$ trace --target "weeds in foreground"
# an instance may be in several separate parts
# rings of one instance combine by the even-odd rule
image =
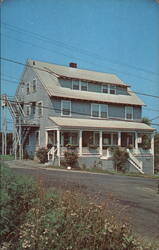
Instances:
[[[1,236],[1,250],[11,250],[24,249],[31,250],[35,249],[42,250],[50,250],[55,249],[59,250],[70,249],[86,249],[117,250],[126,250],[133,249],[137,250],[142,249],[156,249],[158,248],[153,248],[148,244],[145,248],[132,234],[131,229],[126,222],[123,222],[123,218],[119,220],[125,213],[116,201],[110,197],[106,203],[97,202],[90,197],[85,195],[77,190],[65,191],[58,192],[54,190],[46,190],[41,179],[38,179],[36,184],[28,179],[16,177],[4,169],[2,189],[5,194],[1,203],[1,207],[3,211],[2,215],[1,228],[3,228]],[[9,223],[7,228],[5,224]]]

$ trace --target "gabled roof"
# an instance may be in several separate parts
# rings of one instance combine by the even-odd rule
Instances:
[[[91,129],[91,128],[96,129],[114,130],[118,129],[119,130],[139,131],[143,131],[152,132],[156,129],[152,128],[146,124],[139,122],[122,121],[116,120],[93,119],[82,119],[78,118],[62,117],[49,117],[50,120],[54,122],[57,126],[64,127],[84,128]]]
[[[33,66],[33,61],[29,59],[29,65],[31,65],[36,74],[50,96],[65,98],[84,100],[95,101],[93,102],[115,103],[137,105],[145,105],[128,87],[129,95],[115,95],[103,93],[92,92],[86,91],[74,90],[66,88],[60,86],[58,78],[66,76],[72,78],[89,80],[90,81],[107,82],[126,87],[127,85],[122,82],[119,78],[114,75],[110,74],[91,71],[68,67],[52,64],[35,61],[35,66]]]

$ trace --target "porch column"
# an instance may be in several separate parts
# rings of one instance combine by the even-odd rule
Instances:
[[[60,157],[60,130],[58,128],[57,133],[57,156]]]
[[[118,146],[121,146],[121,132],[118,132]]]
[[[151,152],[153,156],[154,154],[154,134],[152,134],[151,137]]]
[[[135,132],[135,148],[136,154],[138,151],[138,134],[139,133]]]
[[[100,151],[100,155],[104,154],[103,153],[103,146],[102,135],[102,131],[98,132],[100,133],[99,143]]]
[[[46,133],[46,146],[47,148],[48,140],[48,131],[44,132]]]
[[[82,130],[80,130],[79,133],[79,154],[81,157],[82,153]]]

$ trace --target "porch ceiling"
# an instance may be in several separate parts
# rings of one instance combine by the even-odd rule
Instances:
[[[68,117],[49,117],[49,119],[61,127],[81,128],[85,128],[100,129],[106,129],[110,130],[114,129],[121,130],[142,131],[144,131],[153,132],[155,129],[143,123],[135,122],[110,120],[89,119],[72,118]]]

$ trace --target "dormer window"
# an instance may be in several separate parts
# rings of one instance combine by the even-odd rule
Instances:
[[[36,83],[36,79],[33,79],[32,85],[33,91],[34,92],[36,92],[36,86],[37,88]]]
[[[88,83],[86,82],[81,81],[81,91],[87,91],[88,89]]]
[[[79,81],[72,80],[72,89],[77,90],[79,90],[80,86]]]
[[[30,92],[30,85],[31,84],[27,83],[27,87],[26,92],[27,90],[27,96]]]
[[[104,104],[101,104],[100,107],[100,114],[101,118],[107,118],[108,116],[108,105]]]
[[[116,86],[110,85],[110,88],[109,93],[112,94],[116,94]]]
[[[102,87],[102,92],[104,93],[108,93],[108,84],[103,84]]]

